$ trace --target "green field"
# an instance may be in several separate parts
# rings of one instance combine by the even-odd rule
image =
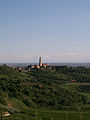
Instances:
[[[32,110],[30,111],[29,111],[25,114],[14,114],[9,117],[6,117],[0,118],[2,120],[25,120],[23,119],[28,120],[90,120],[90,112],[78,112],[72,111],[74,112],[70,111],[43,111],[45,110],[41,111],[38,110],[34,111],[36,110]]]

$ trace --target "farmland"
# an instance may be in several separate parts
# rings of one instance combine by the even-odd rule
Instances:
[[[23,119],[30,120],[77,120],[75,119],[80,120],[90,120],[90,112],[80,112],[72,111],[74,112],[70,111],[46,111],[42,110],[44,111],[36,110],[38,111],[32,110],[30,111],[29,111],[25,114],[26,113],[22,114],[21,113],[19,114],[14,114],[9,117],[5,118],[2,118],[2,120],[25,120]]]
[[[89,120],[90,116],[90,70],[89,68],[79,67],[75,68],[71,67],[61,66],[49,68],[39,69],[32,69],[26,73],[22,72],[18,72],[18,71],[12,68],[5,65],[1,66],[0,67],[0,119],[3,120],[25,120],[23,119],[30,120],[80,120]],[[10,113],[10,116],[4,117],[2,116],[4,115],[6,111]],[[72,80],[76,81],[73,84]]]

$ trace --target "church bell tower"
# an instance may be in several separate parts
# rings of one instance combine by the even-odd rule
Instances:
[[[39,61],[39,66],[42,67],[42,60],[40,56]]]

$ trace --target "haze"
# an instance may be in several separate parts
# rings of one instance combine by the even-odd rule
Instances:
[[[43,61],[48,62],[90,62],[90,9],[90,0],[0,0],[0,62],[10,62],[15,63],[26,62],[38,62],[38,57],[42,56]]]

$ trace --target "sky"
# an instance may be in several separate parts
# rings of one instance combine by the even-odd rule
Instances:
[[[43,62],[60,62],[58,63],[67,62],[90,62],[90,0],[0,0],[0,63],[33,63],[38,62],[38,58],[42,55]]]

